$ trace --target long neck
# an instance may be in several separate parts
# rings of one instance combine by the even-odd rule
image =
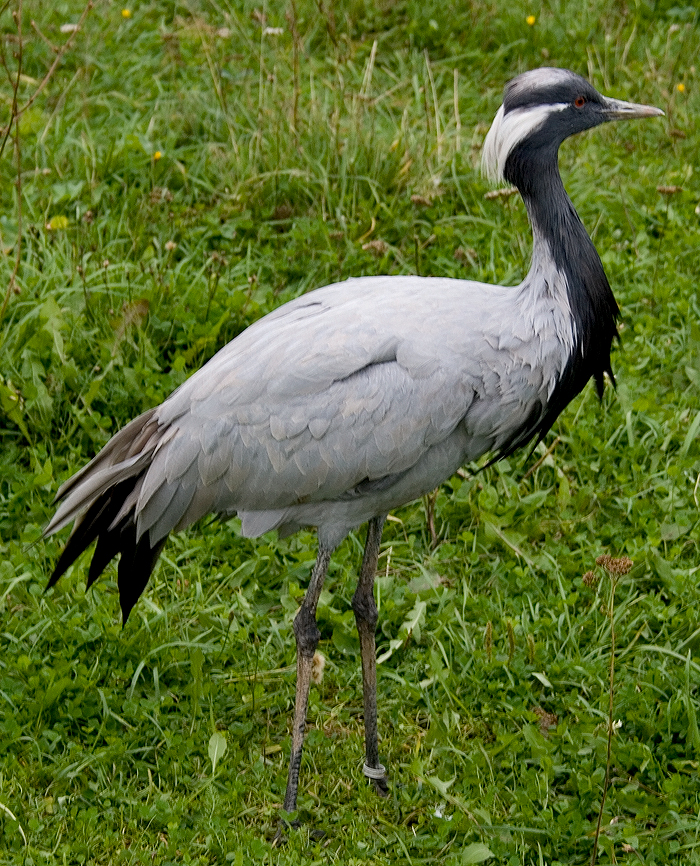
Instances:
[[[536,268],[541,257],[550,255],[557,270],[564,275],[575,329],[575,353],[568,372],[568,391],[574,387],[577,394],[591,377],[595,377],[598,393],[602,393],[605,372],[611,376],[610,353],[612,341],[617,335],[616,321],[619,311],[597,252],[563,186],[557,163],[557,148],[551,147],[534,152],[521,148],[515,148],[507,160],[504,175],[521,191],[532,226],[534,243],[532,268]]]
[[[617,336],[616,321],[619,311],[598,255],[565,190],[558,170],[556,146],[528,149],[521,146],[514,149],[506,160],[504,177],[518,188],[525,202],[533,233],[533,261],[526,281],[530,287],[541,281],[543,293],[548,291],[546,272],[554,268],[563,276],[573,323],[573,349],[553,391],[540,413],[532,416],[504,448],[501,456],[507,455],[535,435],[542,439],[563,409],[584,387],[590,378],[594,377],[600,397],[604,387],[604,374],[608,374],[614,383],[610,362],[611,341]]]

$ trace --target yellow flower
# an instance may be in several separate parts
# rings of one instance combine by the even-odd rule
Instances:
[[[684,93],[686,89],[684,84],[685,83],[681,82],[677,84],[676,88],[680,93]]]
[[[131,9],[125,8],[121,10],[121,14],[124,19],[128,19],[132,17]]]
[[[46,225],[46,229],[50,231],[59,230],[64,230],[68,228],[69,222],[68,218],[64,215],[56,215],[51,218]]]
[[[526,22],[529,26],[533,26],[536,22],[536,18],[534,15],[530,15],[526,17]]]
[[[154,161],[156,161],[160,160],[162,156],[161,152],[157,150],[157,151],[154,152],[153,157]]]

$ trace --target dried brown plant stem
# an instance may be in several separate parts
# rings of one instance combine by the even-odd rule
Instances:
[[[61,60],[81,29],[87,15],[93,7],[93,1],[89,0],[82,13],[76,28],[58,49],[54,48],[56,55],[50,67],[35,90],[22,107],[18,106],[18,96],[23,64],[22,0],[18,0],[17,7],[12,14],[17,30],[17,75],[12,78],[3,49],[2,62],[12,86],[11,116],[7,125],[2,131],[2,139],[0,143],[0,159],[11,134],[13,135],[16,163],[17,178],[16,182],[18,226],[14,267],[0,309],[0,322],[4,317],[12,293],[18,293],[17,278],[21,259],[22,239],[22,216],[21,143],[19,120],[23,113],[29,109],[52,78]],[[38,33],[38,29],[32,20],[32,26]],[[2,8],[3,13],[9,3]]]
[[[549,447],[541,457],[528,470],[523,477],[523,481],[530,477],[543,463],[547,457],[551,455],[561,440],[560,436],[557,436]]]
[[[12,94],[11,115],[10,120],[7,126],[3,131],[3,138],[0,147],[0,157],[1,157],[12,130],[13,125],[21,113],[18,107],[17,97],[22,73],[23,55],[22,14],[22,0],[19,0],[17,8],[12,14],[17,30],[18,45],[16,57],[17,57],[17,65],[16,76],[12,79],[3,48],[2,62],[12,86]]]
[[[18,225],[15,260],[14,266],[0,310],[0,321],[2,321],[12,293],[17,291],[16,279],[18,273],[21,255],[22,229],[22,192],[21,169],[21,150],[19,130],[19,112],[17,99],[22,70],[23,54],[22,21],[22,0],[19,0],[17,9],[12,13],[16,24],[18,37],[17,62],[17,71],[16,76],[12,82],[12,95],[11,116],[0,147],[0,157],[1,157],[8,138],[14,127],[14,139],[17,175],[16,185],[17,191]],[[9,69],[6,64],[5,55],[3,50],[3,63],[11,80]]]
[[[435,505],[438,493],[440,488],[436,488],[433,492],[424,496],[424,501],[428,527],[431,539],[431,549],[435,549],[438,544],[438,539],[435,524]]]
[[[591,861],[591,866],[596,862],[603,813],[610,782],[611,754],[613,730],[615,651],[614,606],[614,599],[618,579],[618,575],[609,570],[610,582],[610,600],[607,612],[610,622],[611,645],[610,650],[609,677],[609,694],[607,744],[605,775],[603,789],[594,839],[594,843]]]
[[[21,170],[21,148],[18,121],[14,125],[15,132],[14,136],[16,159],[17,178],[16,182],[17,194],[17,224],[18,228],[14,266],[10,278],[0,311],[0,323],[4,317],[10,298],[13,293],[20,293],[17,284],[17,276],[21,259],[22,237],[22,193]]]
[[[298,134],[298,107],[300,92],[300,64],[299,60],[301,39],[298,28],[298,18],[296,4],[295,0],[290,0],[290,9],[286,15],[292,36],[293,42],[293,91],[292,114],[291,126],[293,134],[296,140]]]
[[[53,44],[47,36],[43,32],[35,21],[31,19],[30,24],[34,31],[39,37],[49,48],[55,55],[60,51],[60,47]]]
[[[456,134],[455,143],[455,152],[459,153],[461,149],[461,120],[459,106],[459,86],[458,88],[459,77],[458,68],[455,67],[453,71],[453,104],[455,123]]]
[[[220,77],[212,56],[205,31],[198,16],[190,9],[192,20],[199,36],[202,47],[207,63],[215,94],[223,115],[229,135],[230,142],[235,155],[238,159],[239,155],[239,149],[235,129],[231,121],[226,98],[226,95],[221,83]]]
[[[440,121],[439,107],[437,93],[432,68],[430,63],[428,50],[424,49],[424,57],[432,98],[435,124],[436,146],[436,150],[438,162],[440,162],[442,153],[442,137]],[[427,93],[426,95],[426,105],[427,103]]]
[[[332,3],[329,4],[328,9],[324,5],[323,0],[315,0],[320,14],[326,24],[327,32],[335,48],[338,48],[338,42],[336,26]]]
[[[71,33],[66,41],[59,47],[55,58],[51,66],[37,88],[24,106],[19,111],[17,116],[19,116],[27,110],[33,103],[46,86],[52,77],[63,56],[70,46],[77,35],[80,31],[86,17],[93,7],[93,2],[90,0],[83,11],[75,30]],[[31,25],[34,26],[33,20]]]

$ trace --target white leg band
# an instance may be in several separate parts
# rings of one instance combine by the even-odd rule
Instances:
[[[386,774],[386,768],[380,764],[377,768],[373,768],[369,766],[365,763],[363,767],[363,773],[367,778],[375,780],[380,780],[385,778]]]

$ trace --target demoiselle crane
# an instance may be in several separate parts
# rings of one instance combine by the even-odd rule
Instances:
[[[118,553],[118,585],[124,621],[144,589],[167,537],[210,512],[241,517],[243,536],[256,537],[275,528],[283,537],[306,525],[317,527],[318,553],[306,594],[294,621],[297,650],[297,678],[292,743],[284,810],[295,811],[313,656],[319,639],[315,613],[332,551],[350,531],[368,522],[367,539],[353,606],[361,645],[366,753],[364,771],[381,794],[387,791],[386,771],[378,759],[374,580],[384,520],[389,511],[433,490],[466,463],[488,453],[500,458],[548,431],[556,418],[592,377],[602,393],[619,311],[598,255],[566,193],[558,169],[558,147],[569,136],[608,121],[662,115],[662,110],[603,97],[582,77],[563,69],[539,68],[511,79],[483,147],[482,169],[492,181],[506,180],[520,190],[533,229],[531,268],[521,284],[511,287],[454,279],[407,276],[363,277],[317,289],[278,308],[237,336],[160,405],[142,414],[117,433],[89,464],[62,485],[56,497],[61,503],[45,531],[48,536],[74,521],[74,527],[49,582],[50,587],[93,541],[97,540],[87,579],[89,587]]]

